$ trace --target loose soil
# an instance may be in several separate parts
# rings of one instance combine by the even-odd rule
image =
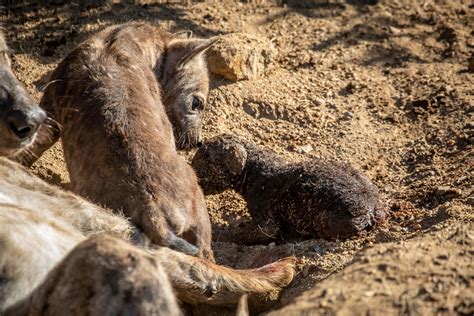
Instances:
[[[223,133],[232,133],[274,150],[291,161],[315,157],[347,161],[365,172],[379,188],[390,212],[390,218],[381,228],[349,240],[293,240],[262,246],[249,247],[219,242],[219,235],[213,238],[218,262],[238,268],[255,266],[292,253],[299,259],[298,276],[273,304],[275,313],[296,314],[334,313],[345,314],[474,314],[473,170],[474,118],[474,4],[461,0],[393,1],[284,1],[284,5],[265,1],[182,4],[93,4],[59,3],[51,6],[17,5],[5,8],[2,21],[11,45],[16,53],[13,60],[14,71],[38,101],[41,96],[35,89],[34,83],[50,70],[79,42],[94,32],[112,24],[134,20],[147,20],[172,31],[191,29],[196,36],[207,37],[234,32],[246,32],[268,37],[280,52],[271,73],[258,80],[233,82],[217,77],[213,78],[204,131],[205,139]],[[233,191],[206,198],[213,225],[230,227],[249,217],[244,201]],[[33,167],[34,172],[48,181],[67,188],[68,178],[60,145],[56,144]],[[224,310],[213,310],[214,314],[222,314]],[[187,158],[192,157],[191,152],[182,154]]]

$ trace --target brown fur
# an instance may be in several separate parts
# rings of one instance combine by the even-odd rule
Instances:
[[[232,187],[242,194],[246,201],[254,222],[251,226],[237,231],[234,237],[228,234],[236,242],[252,243],[263,242],[279,237],[295,236],[333,238],[345,238],[372,227],[385,218],[386,214],[377,189],[366,176],[347,164],[317,159],[292,164],[270,151],[259,148],[234,136],[226,135],[212,139],[200,148],[193,159],[193,164],[199,176],[201,184],[207,193],[218,192]]]
[[[26,299],[9,308],[5,313],[6,316],[11,315],[120,315],[126,314],[135,315],[181,315],[171,284],[162,266],[149,254],[128,244],[122,240],[106,236],[97,236],[89,239],[80,244],[56,267],[50,272],[44,282]]]
[[[59,123],[65,158],[70,176],[72,190],[78,194],[116,211],[122,211],[155,243],[212,260],[211,239],[211,228],[202,193],[193,170],[176,152],[171,125],[162,102],[162,93],[168,101],[167,111],[172,112],[173,104],[182,104],[183,95],[193,96],[193,90],[207,96],[207,69],[203,80],[197,73],[204,67],[202,53],[213,41],[177,38],[146,23],[131,23],[107,28],[81,44],[66,57],[52,74],[40,105]],[[59,127],[53,131],[53,139],[57,139]],[[50,145],[38,144],[39,152]],[[169,102],[170,93],[176,96]],[[196,56],[188,57],[197,52]]]
[[[116,215],[85,200],[71,193],[65,192],[40,180],[20,165],[0,157],[0,313],[7,307],[28,296],[34,288],[38,286],[48,273],[77,245],[88,237],[103,233],[107,233],[143,247],[147,245],[146,238],[122,216]],[[260,268],[251,270],[235,270],[217,265],[207,261],[162,247],[147,250],[157,262],[162,266],[179,298],[188,303],[202,303],[223,305],[235,304],[243,293],[257,294],[275,291],[291,282],[294,274],[294,262],[291,257]]]

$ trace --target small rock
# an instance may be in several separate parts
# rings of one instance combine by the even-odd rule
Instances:
[[[325,105],[326,102],[324,98],[316,97],[314,99],[314,104],[317,106],[321,106]]]
[[[402,228],[401,227],[397,225],[394,225],[390,227],[389,230],[393,232],[398,232],[402,231]]]
[[[466,129],[474,129],[474,121],[471,121],[467,122],[463,128]]]
[[[446,199],[449,198],[453,198],[458,196],[462,194],[461,193],[459,189],[450,187],[451,186],[439,186],[436,190],[436,196],[439,197]]]
[[[306,154],[312,151],[313,151],[313,149],[312,145],[309,144],[305,145],[299,146],[295,148],[295,151],[301,154]]]
[[[466,200],[467,204],[470,204],[468,205],[474,206],[474,195],[469,196]]]
[[[391,26],[389,26],[389,29],[391,33],[395,35],[399,35],[401,32],[401,30],[395,27]]]
[[[221,36],[219,42],[209,49],[207,56],[209,69],[212,72],[233,81],[255,79],[257,79],[265,76],[270,68],[277,54],[277,51],[272,43],[265,37],[250,34],[240,33],[233,33]]]
[[[308,265],[306,265],[303,270],[302,273],[303,277],[307,277],[310,271],[310,266]]]
[[[468,69],[467,69],[469,73],[474,73],[474,53],[468,60]]]
[[[343,113],[343,120],[351,120],[353,117],[354,116],[352,112],[347,111]]]
[[[467,46],[472,47],[474,47],[474,37],[470,37],[466,42]]]

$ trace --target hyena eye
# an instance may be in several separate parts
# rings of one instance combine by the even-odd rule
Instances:
[[[194,96],[196,97],[193,97],[192,106],[192,110],[195,111],[202,111],[204,107],[204,103],[202,99],[198,97]]]

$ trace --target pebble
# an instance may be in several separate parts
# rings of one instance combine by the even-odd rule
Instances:
[[[464,129],[474,129],[474,121],[469,121],[465,124]]]
[[[439,186],[436,190],[436,194],[438,197],[449,198],[453,198],[458,196],[462,194],[461,193],[459,189],[448,186]]]
[[[343,113],[343,119],[347,121],[347,120],[351,120],[353,118],[354,114],[351,112],[347,111]]]
[[[399,35],[401,32],[401,30],[395,27],[391,26],[389,26],[389,29],[391,33],[395,35]]]
[[[474,194],[470,196],[466,199],[467,204],[472,205],[470,206],[474,206]]]
[[[398,232],[402,231],[402,228],[400,226],[396,225],[392,226],[388,229],[393,232]]]
[[[314,104],[317,106],[321,106],[325,105],[326,102],[324,98],[323,98],[318,97],[314,98]]]
[[[313,149],[312,145],[308,144],[300,146],[299,146],[295,148],[295,151],[301,154],[305,154],[309,153],[314,150]]]

